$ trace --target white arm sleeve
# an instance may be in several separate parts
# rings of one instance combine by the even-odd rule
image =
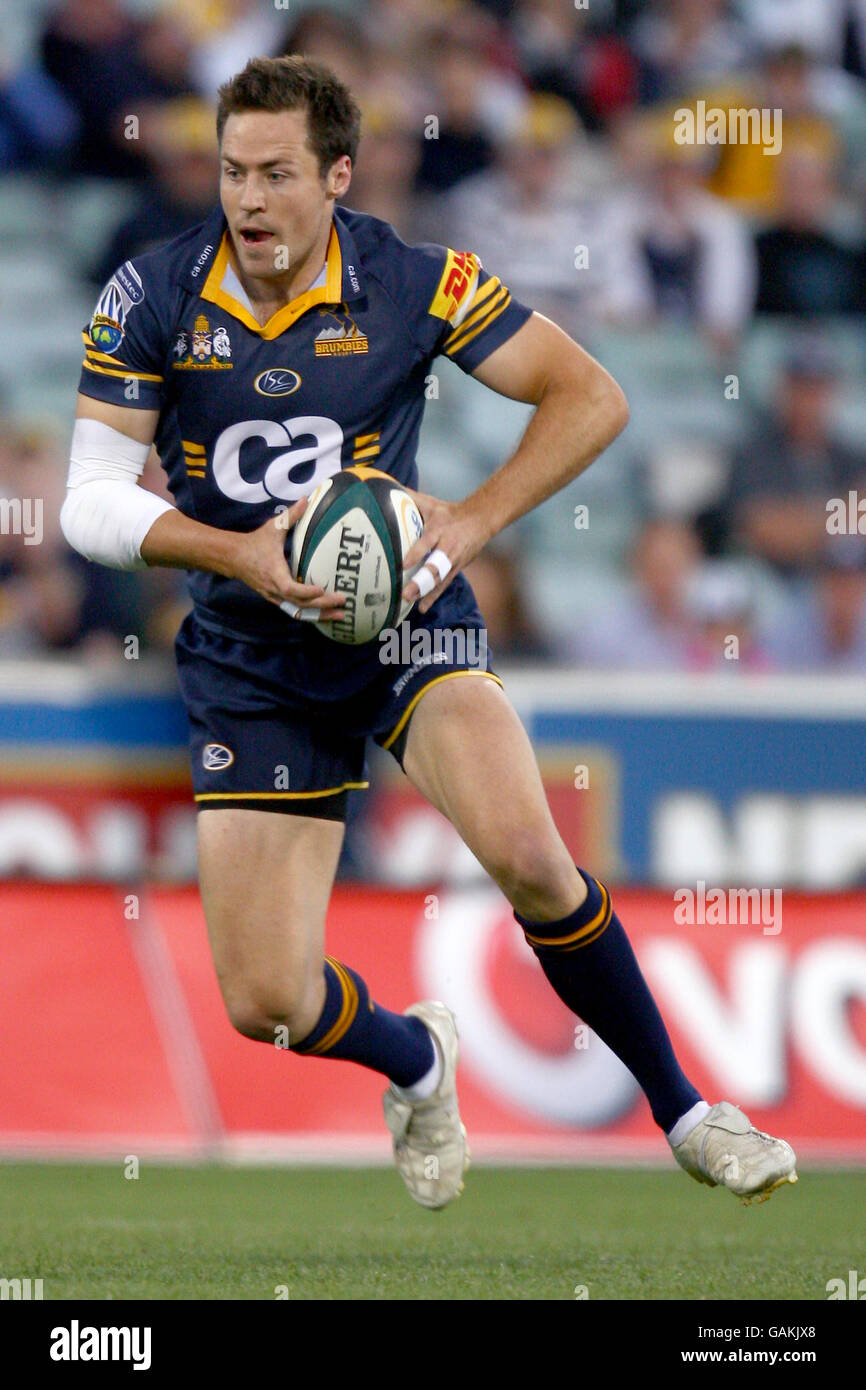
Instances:
[[[101,421],[79,417],[74,424],[66,498],[60,513],[61,528],[68,543],[88,559],[116,569],[131,570],[147,567],[139,552],[141,544],[157,517],[174,508],[169,502],[140,487],[138,483],[149,454],[150,446],[132,439]]]

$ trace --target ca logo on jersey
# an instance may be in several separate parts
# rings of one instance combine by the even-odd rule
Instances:
[[[287,418],[282,422],[261,419],[240,422],[225,429],[217,439],[213,456],[213,478],[222,493],[235,501],[257,504],[271,500],[291,502],[309,494],[317,485],[341,470],[343,433],[337,422],[327,417],[300,416]],[[263,440],[269,448],[282,450],[269,461],[259,481],[250,476],[249,451],[243,447],[255,439]]]

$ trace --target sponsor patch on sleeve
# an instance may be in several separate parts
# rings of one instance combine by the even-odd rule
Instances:
[[[428,312],[432,315],[448,322],[455,328],[462,321],[471,303],[481,264],[477,256],[471,252],[457,252],[449,248],[442,274]]]
[[[116,272],[114,278],[122,292],[131,304],[139,304],[145,296],[143,287],[140,278],[131,261],[126,261]]]
[[[111,277],[99,297],[89,328],[91,338],[96,348],[107,354],[115,353],[123,340],[127,314],[133,306],[142,302],[145,294],[140,278],[131,262],[127,260]]]

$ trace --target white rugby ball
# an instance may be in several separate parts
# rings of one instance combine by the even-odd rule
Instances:
[[[315,625],[320,633],[337,642],[353,645],[365,644],[404,619],[414,604],[402,600],[402,587],[421,565],[404,575],[403,562],[408,551],[422,533],[423,521],[414,500],[393,478],[379,470],[355,464],[335,474],[313,490],[304,513],[291,532],[289,562],[292,575],[299,582],[321,586],[328,592],[345,593],[346,601],[342,617]]]

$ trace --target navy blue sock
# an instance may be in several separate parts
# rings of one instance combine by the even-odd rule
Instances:
[[[325,957],[326,998],[322,1013],[313,1031],[291,1049],[299,1054],[350,1060],[384,1074],[398,1086],[411,1086],[430,1070],[435,1060],[434,1045],[429,1031],[420,1019],[390,1012],[371,1000],[366,984],[358,974],[337,960]]]
[[[630,1070],[647,1096],[655,1122],[667,1132],[701,1097],[683,1073],[677,1061],[665,1025],[642,974],[628,938],[613,909],[607,888],[580,869],[588,889],[587,899],[572,915],[559,921],[535,924],[514,913],[555,992],[611,1049]]]

